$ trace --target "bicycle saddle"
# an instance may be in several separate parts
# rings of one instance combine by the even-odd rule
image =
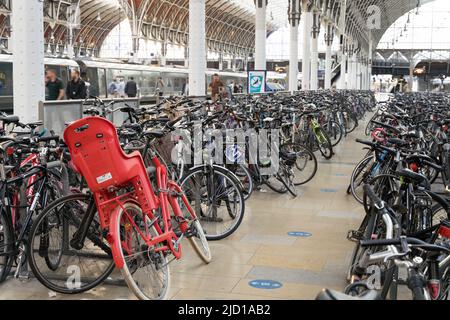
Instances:
[[[148,130],[143,134],[150,138],[154,138],[159,139],[164,137],[165,135],[164,131],[160,130],[159,130],[153,129],[155,130]]]
[[[124,107],[119,110],[124,113],[128,113],[136,111],[136,109],[128,106]]]
[[[408,145],[408,141],[407,143],[405,140],[394,138],[390,138],[386,141],[388,141],[388,143],[401,147],[407,145]]]
[[[368,301],[381,300],[381,298],[379,294],[376,290],[369,290],[360,295],[361,296],[356,297],[344,294],[337,291],[328,289],[324,289],[316,298],[316,300],[330,301],[331,300],[362,300]]]
[[[44,122],[43,124],[43,121],[38,121],[29,123],[26,124],[29,128],[34,129],[38,127],[43,126]]]
[[[17,116],[0,116],[0,121],[2,121],[6,124],[19,123],[20,121],[19,117]]]
[[[426,189],[428,191],[431,187],[429,180],[423,175],[418,173],[416,173],[411,170],[407,169],[401,169],[396,172],[401,176],[410,179],[415,182],[420,186]]]
[[[297,154],[294,152],[281,152],[281,158],[286,161],[287,161],[289,165],[290,163],[291,165],[295,164],[295,163],[297,159]]]
[[[129,129],[125,130],[123,130],[119,132],[119,136],[122,137],[131,138],[136,136],[137,135],[136,131]]]
[[[416,131],[412,130],[414,131],[410,131],[404,134],[402,134],[403,137],[408,138],[418,139],[420,138],[420,134]]]
[[[140,131],[141,127],[141,125],[137,123],[134,123],[130,124],[124,124],[122,127],[126,129],[132,129],[130,130]]]

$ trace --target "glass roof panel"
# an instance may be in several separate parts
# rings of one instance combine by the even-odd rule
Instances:
[[[432,2],[422,5],[419,9],[415,9],[404,15],[395,22],[386,32],[383,36],[378,46],[378,49],[450,49],[450,17],[450,1],[446,0],[436,0]]]

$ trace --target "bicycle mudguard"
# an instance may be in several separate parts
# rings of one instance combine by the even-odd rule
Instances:
[[[117,268],[120,270],[124,267],[124,260],[122,257],[122,246],[120,242],[120,234],[117,234],[117,229],[118,231],[120,226],[117,225],[118,221],[117,217],[121,213],[122,207],[118,205],[111,214],[109,234],[107,235],[107,239],[110,245],[113,260]]]

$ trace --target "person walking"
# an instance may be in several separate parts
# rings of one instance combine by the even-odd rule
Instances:
[[[129,98],[133,98],[137,97],[138,90],[138,86],[136,82],[134,81],[134,77],[130,77],[130,80],[126,83],[125,88],[125,93]]]
[[[116,78],[109,84],[108,89],[108,93],[109,97],[114,98],[118,98],[119,94],[119,80],[120,79]]]
[[[47,70],[46,75],[46,84],[47,100],[50,101],[63,100],[65,95],[64,86],[63,82],[58,78],[55,71],[51,69],[52,70]]]
[[[209,86],[209,90],[211,93],[211,97],[213,102],[217,101],[222,93],[225,89],[225,87],[223,83],[222,83],[218,74],[214,74],[212,80],[212,81]]]
[[[66,91],[66,95],[68,99],[73,100],[77,100],[86,99],[86,86],[84,80],[82,80],[80,76],[80,72],[77,70],[73,70],[71,74],[71,79],[67,85]]]
[[[165,84],[163,79],[161,78],[163,77],[158,77],[156,87],[156,91],[159,96],[159,97],[163,97],[164,95]]]
[[[120,80],[118,86],[118,94],[120,98],[124,98],[125,96],[125,83],[124,78],[120,78]]]
[[[91,85],[90,81],[86,72],[81,72],[81,79],[84,81],[86,90],[86,97],[90,97],[91,93],[90,91],[91,87]]]

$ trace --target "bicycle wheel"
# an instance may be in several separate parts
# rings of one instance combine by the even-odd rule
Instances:
[[[111,274],[115,267],[112,257],[110,247],[104,236],[99,222],[95,219],[91,222],[83,247],[79,250],[72,247],[71,241],[80,227],[83,217],[88,214],[96,214],[96,208],[92,196],[84,194],[75,194],[60,199],[50,204],[38,217],[32,226],[29,237],[29,245],[27,249],[27,255],[31,269],[38,280],[46,287],[56,292],[66,294],[74,294],[84,292],[93,288],[100,284]]]
[[[294,183],[294,172],[293,167],[288,166],[281,161],[278,173],[269,179],[265,182],[267,186],[273,190],[280,193],[285,193],[289,192],[293,197],[297,197],[296,187]]]
[[[373,122],[373,121],[377,121],[377,123],[380,119],[382,117],[377,114],[376,113],[368,123],[365,129],[365,135],[368,136],[370,135],[372,131],[376,128],[376,126]]]
[[[245,200],[239,180],[228,170],[221,167],[202,166],[190,170],[180,182],[180,187],[184,192],[200,223],[206,235],[207,240],[219,240],[227,237],[236,231],[243,219],[245,211]]]
[[[129,202],[118,208],[118,212],[113,214],[112,219],[111,228],[115,230],[115,234],[121,238],[113,240],[121,245],[121,250],[118,250],[119,259],[123,261],[123,265],[121,269],[122,274],[130,290],[141,300],[161,300],[166,299],[170,285],[170,275],[166,251],[161,251],[162,243],[154,246],[148,246],[149,240],[160,235],[152,224],[148,216],[143,214],[141,208],[133,203]]]
[[[320,151],[324,158],[328,160],[332,158],[333,156],[333,150],[331,141],[328,135],[322,127],[318,127],[320,128],[315,129],[315,137],[317,145]]]
[[[338,145],[342,139],[344,133],[342,128],[337,122],[333,121],[329,121],[322,126],[329,137],[332,145],[334,147]]]
[[[11,270],[14,259],[14,245],[15,239],[14,232],[12,226],[11,221],[5,211],[2,210],[0,213],[0,283],[6,280]]]
[[[191,223],[190,231],[191,233],[188,238],[190,243],[196,252],[199,257],[207,264],[208,264],[212,261],[212,257],[205,233],[199,221],[196,220]]]
[[[254,190],[254,185],[252,176],[248,168],[244,165],[230,165],[226,168],[235,174],[235,175],[240,181],[242,185],[243,189],[244,199],[247,200],[250,198]]]
[[[363,185],[368,182],[368,180],[373,178],[375,162],[375,156],[371,155],[362,160],[355,168],[353,172],[352,172],[350,184],[351,193],[356,200],[361,204],[363,204],[363,198],[362,200],[363,192]]]
[[[353,132],[358,126],[358,121],[354,113],[350,113],[348,111],[345,117],[345,128],[346,134],[349,134]]]
[[[307,148],[299,144],[290,143],[280,146],[280,152],[288,153],[292,152],[297,154],[297,159],[294,168],[294,185],[299,186],[307,183],[312,180],[315,176],[317,172],[318,168],[318,164],[317,159],[313,152]]]

